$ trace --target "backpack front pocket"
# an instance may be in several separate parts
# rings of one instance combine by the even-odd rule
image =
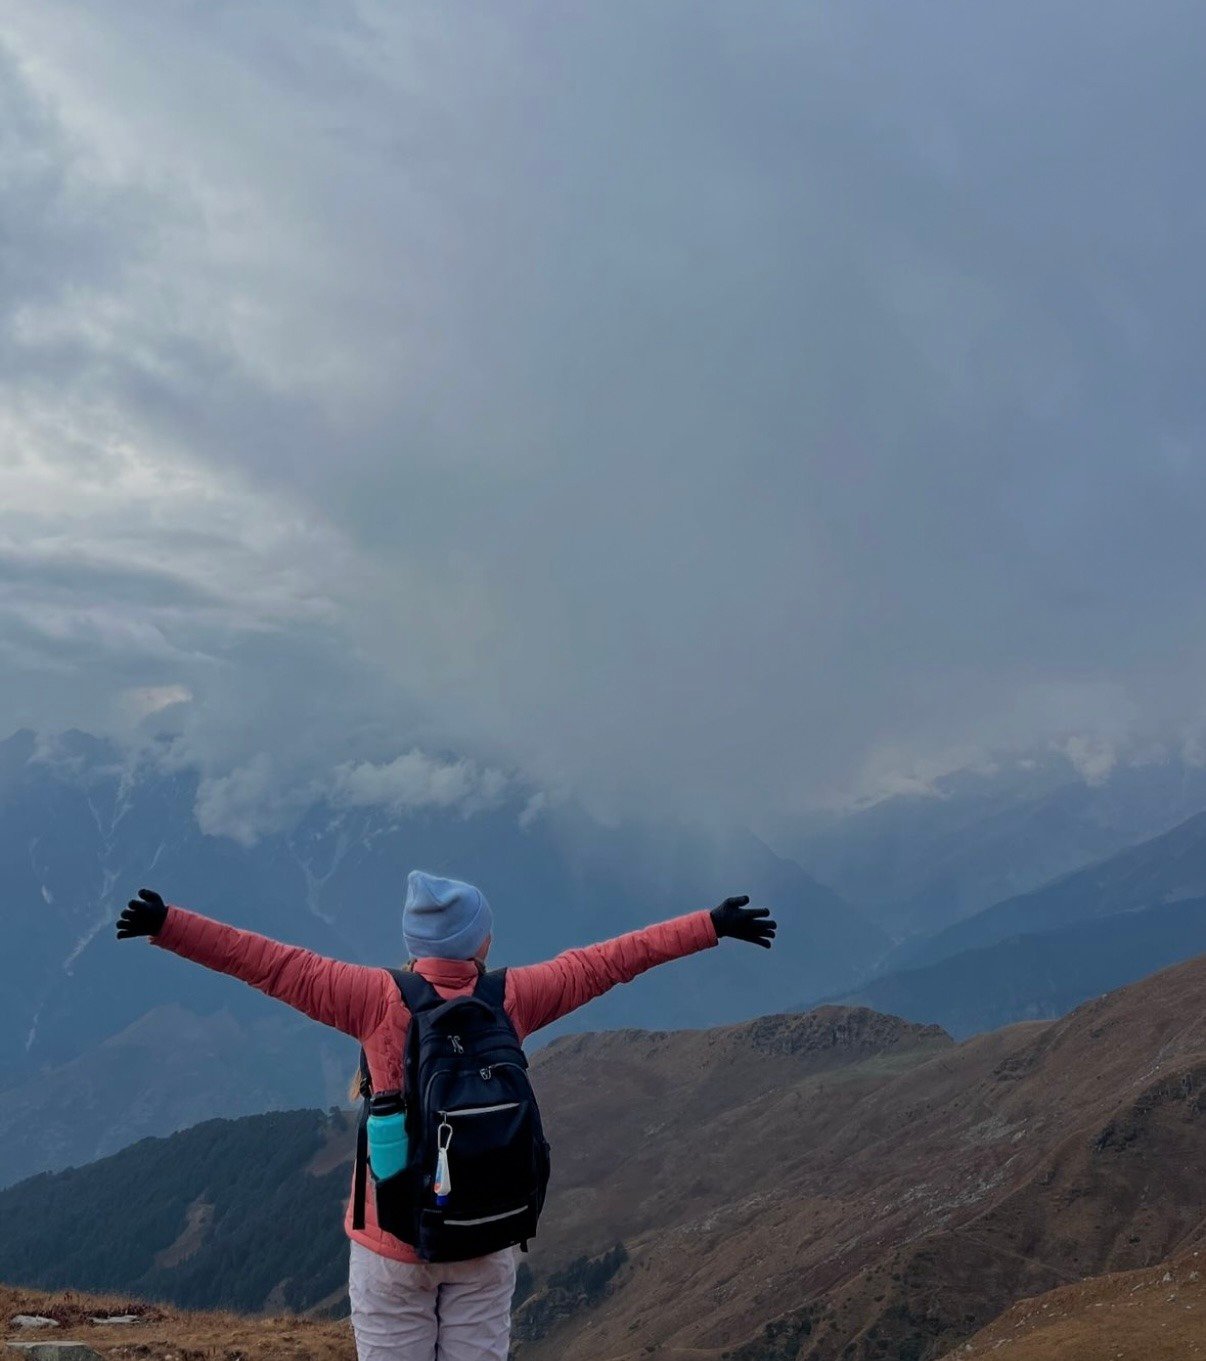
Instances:
[[[522,1101],[508,1101],[475,1105],[438,1112],[447,1133],[439,1140],[445,1151],[448,1188],[441,1205],[451,1219],[462,1215],[474,1219],[512,1208],[528,1197],[532,1175],[530,1160],[532,1111],[529,1104]]]

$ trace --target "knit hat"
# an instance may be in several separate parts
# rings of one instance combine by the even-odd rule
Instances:
[[[412,958],[433,957],[453,959],[472,959],[491,932],[493,921],[491,909],[485,897],[476,887],[458,880],[441,878],[415,869],[409,873],[403,912],[403,931],[406,947]]]

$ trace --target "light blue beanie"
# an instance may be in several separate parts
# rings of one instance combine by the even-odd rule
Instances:
[[[406,947],[412,958],[435,957],[453,959],[472,959],[493,929],[492,911],[484,895],[474,886],[457,880],[439,877],[416,870],[409,872],[403,911],[403,932]]]

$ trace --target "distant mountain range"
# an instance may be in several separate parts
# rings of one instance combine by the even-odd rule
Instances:
[[[248,842],[202,834],[195,815],[197,772],[161,769],[145,760],[132,768],[120,751],[84,733],[67,733],[47,745],[23,731],[0,743],[0,919],[11,947],[0,953],[0,1186],[36,1170],[89,1160],[144,1134],[163,1134],[202,1117],[339,1101],[355,1061],[355,1043],[291,1015],[246,987],[135,943],[116,944],[111,927],[126,897],[144,883],[201,912],[348,960],[385,965],[401,962],[400,905],[406,870],[418,866],[474,880],[490,895],[496,918],[495,963],[525,962],[746,892],[773,904],[784,925],[776,951],[724,950],[653,973],[562,1023],[561,1030],[631,1023],[705,1025],[740,1019],[800,997],[852,986],[871,971],[889,947],[886,934],[800,868],[745,832],[716,837],[678,825],[604,826],[573,807],[525,817],[526,791],[473,812],[312,805],[292,829]],[[63,1090],[76,1092],[87,1119],[64,1108]]]
[[[1016,1300],[1099,1273],[1147,1268],[1206,1245],[1206,961],[1203,957],[1088,1003],[1061,1021],[1014,1026],[956,1044],[940,1031],[857,1008],[829,1007],[703,1031],[563,1036],[536,1056],[533,1071],[554,1146],[554,1177],[546,1220],[523,1269],[514,1348],[519,1361],[671,1353],[734,1361],[929,1361],[959,1346]],[[337,1308],[344,1262],[338,1214],[348,1180],[350,1118],[313,1112],[220,1122],[136,1146],[84,1169],[38,1177],[0,1193],[0,1279],[39,1286],[143,1290],[192,1303]]]
[[[887,955],[884,972],[854,989],[824,998],[831,1002],[871,1006],[901,1016],[942,1025],[958,1037],[1021,1020],[1055,1018],[1089,998],[1206,950],[1206,814],[1198,814],[1170,831],[975,914],[935,934],[910,938]]]
[[[220,1112],[232,1116],[310,1105],[316,1101],[343,1102],[355,1060],[347,1041],[282,1008],[272,1015],[240,1019],[225,1010],[203,1016],[173,1003],[155,1007],[126,1028],[73,1058],[18,1081],[0,1093],[0,1164],[9,1182],[45,1169],[84,1164],[116,1151],[152,1132],[162,1133],[191,1126]]]
[[[831,1000],[848,1005],[862,1005],[909,1019],[937,1024],[959,1038],[1019,1021],[1058,1018],[1085,1001],[1175,963],[1206,952],[1206,897],[1186,902],[1118,914],[1045,931],[1017,935],[984,947],[960,952],[931,965],[890,973]]]
[[[903,793],[855,811],[781,821],[772,838],[774,844],[879,921],[899,939],[937,931],[994,904],[1024,894],[1061,875],[1153,837],[1206,809],[1206,769],[1173,756],[1137,763],[1120,762],[1090,779],[1066,754],[1045,751],[1024,759],[1004,759],[985,771],[963,770],[937,780],[924,792]]]
[[[1151,839],[1061,877],[1026,894],[1007,899],[935,933],[906,942],[894,952],[889,961],[899,966],[932,962],[971,948],[984,946],[1022,932],[1031,933],[1109,917],[1116,914],[1206,896],[1206,813],[1202,813]]]

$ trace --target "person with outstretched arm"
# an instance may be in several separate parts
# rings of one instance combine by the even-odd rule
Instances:
[[[493,919],[487,898],[473,885],[412,870],[409,876],[401,923],[413,981],[387,969],[345,963],[238,928],[167,903],[152,889],[140,889],[116,923],[118,940],[147,936],[155,945],[242,981],[359,1041],[372,1093],[402,1092],[411,1014],[402,992],[425,988],[431,1004],[486,994],[486,980],[494,981],[505,1025],[515,1043],[653,967],[711,947],[726,937],[770,948],[778,928],[766,908],[748,908],[748,896],[730,897],[710,911],[698,911],[582,948],[570,949],[548,961],[487,975],[485,963],[492,939]],[[511,1300],[516,1272],[513,1246],[465,1260],[425,1261],[413,1245],[381,1228],[369,1177],[369,1194],[350,1199],[344,1225],[351,1242],[349,1288],[352,1323],[360,1361],[459,1361],[505,1361],[509,1345]]]

